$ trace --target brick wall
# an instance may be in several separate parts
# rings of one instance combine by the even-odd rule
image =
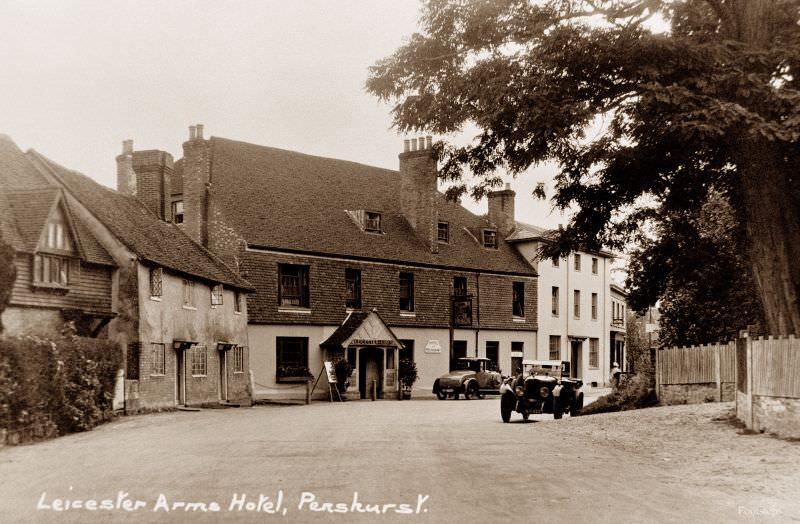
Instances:
[[[785,438],[800,438],[800,399],[754,395],[752,404],[753,430],[767,432]]]
[[[450,319],[450,300],[453,276],[465,276],[467,280],[467,292],[473,297],[473,327],[489,329],[536,330],[536,278],[468,273],[449,270],[364,262],[351,262],[331,258],[248,251],[243,258],[242,268],[246,278],[259,290],[248,298],[249,319],[251,323],[293,324],[338,324],[345,318],[345,268],[361,269],[362,309],[368,310],[376,307],[386,323],[396,326],[448,327]],[[309,265],[310,313],[281,312],[278,306],[278,267],[279,263]],[[414,273],[415,303],[414,316],[402,315],[399,308],[399,275],[401,271]],[[514,281],[525,282],[525,319],[515,321],[512,317],[512,285]]]
[[[207,227],[207,187],[210,175],[210,141],[201,139],[192,139],[183,144],[184,155],[183,164],[184,231],[194,240],[201,245],[206,245],[208,236]]]
[[[688,404],[722,401],[723,402],[735,400],[735,383],[731,382],[724,382],[721,384],[722,390],[722,398],[720,399],[720,391],[715,383],[679,384],[675,384],[661,385],[658,393],[658,397],[660,402],[665,405]]]
[[[171,190],[171,181],[173,170],[173,158],[168,152],[156,150],[133,151],[132,160],[132,167],[136,175],[136,194],[146,207],[156,214],[161,220],[171,220],[171,204],[170,200]]]

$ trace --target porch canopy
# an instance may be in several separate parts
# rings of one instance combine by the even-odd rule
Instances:
[[[359,311],[350,312],[343,322],[330,337],[320,344],[321,348],[333,350],[342,350],[351,347],[365,347],[402,348],[403,346],[378,313],[376,308],[369,312]]]

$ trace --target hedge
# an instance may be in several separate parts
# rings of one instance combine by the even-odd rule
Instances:
[[[27,336],[23,337],[0,337],[0,427],[10,432],[32,427],[38,428],[37,432],[49,435],[88,430],[112,417],[113,410],[113,398],[117,373],[122,363],[122,353],[118,346],[106,340],[73,336],[50,340]]]

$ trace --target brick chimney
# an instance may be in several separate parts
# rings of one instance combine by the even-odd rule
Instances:
[[[493,191],[488,194],[488,217],[490,222],[497,227],[500,234],[504,236],[510,235],[516,229],[514,197],[516,193],[510,188],[510,184],[506,183],[504,190]]]
[[[201,245],[208,246],[208,196],[210,185],[210,141],[203,138],[203,124],[189,127],[189,140],[183,143],[183,192],[184,214],[184,230],[190,237]]]
[[[404,150],[399,156],[399,169],[401,180],[401,211],[410,224],[421,238],[427,243],[432,253],[438,253],[438,239],[437,235],[438,213],[435,203],[437,191],[437,163],[432,151],[432,137],[414,139],[404,141]]]
[[[171,179],[173,168],[173,158],[168,152],[156,150],[133,151],[133,140],[124,140],[123,145],[123,152],[116,158],[117,164],[117,191],[129,196],[135,196],[161,220],[171,221],[170,191]]]
[[[132,165],[136,178],[136,195],[143,204],[157,215],[160,220],[171,221],[171,180],[173,172],[173,157],[168,152],[157,150],[144,150],[142,151],[134,151],[132,155]]]
[[[133,140],[128,139],[123,141],[123,149],[121,154],[116,157],[117,167],[117,191],[123,194],[131,196],[136,195],[136,176],[132,166]]]

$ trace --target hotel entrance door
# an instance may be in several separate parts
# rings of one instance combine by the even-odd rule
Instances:
[[[359,371],[358,375],[359,383],[360,398],[365,399],[372,398],[373,382],[376,392],[376,398],[382,398],[383,392],[383,368],[384,352],[383,348],[364,347],[359,349]]]

